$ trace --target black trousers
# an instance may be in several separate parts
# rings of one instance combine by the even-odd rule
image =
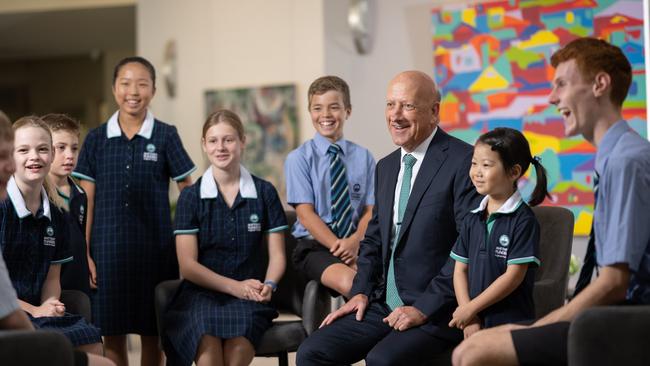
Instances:
[[[455,343],[434,336],[416,327],[402,332],[394,330],[382,321],[391,312],[387,305],[379,302],[371,302],[362,321],[356,321],[356,313],[352,313],[335,321],[335,322],[316,331],[301,344],[297,354],[297,366],[326,365],[348,365],[359,361],[365,358],[367,366],[388,365],[412,365],[427,364],[437,354],[454,347]]]

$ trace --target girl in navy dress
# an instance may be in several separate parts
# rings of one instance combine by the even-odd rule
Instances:
[[[198,365],[247,365],[252,361],[257,343],[278,313],[268,304],[285,268],[285,256],[283,231],[288,228],[283,208],[275,189],[270,183],[251,175],[240,163],[245,144],[244,129],[238,116],[226,109],[210,114],[203,128],[202,146],[211,165],[196,183],[182,192],[178,201],[175,219],[176,248],[183,281],[164,317],[166,333],[163,338],[170,364],[189,365],[194,361]]]
[[[81,316],[65,313],[65,305],[59,299],[61,290],[60,279],[61,264],[72,260],[68,240],[68,228],[63,214],[49,199],[44,184],[54,156],[51,134],[46,124],[36,116],[20,118],[13,126],[15,134],[13,156],[16,167],[15,175],[7,183],[8,198],[0,203],[0,242],[3,256],[22,309],[27,312],[35,328],[51,329],[65,334],[79,350],[99,354],[103,353],[99,329],[87,324]]]
[[[169,199],[169,183],[171,179],[177,183],[180,190],[191,183],[190,174],[196,169],[182,144],[176,128],[155,119],[148,106],[155,93],[155,71],[151,63],[140,57],[130,57],[120,61],[115,68],[112,89],[119,110],[105,123],[88,133],[81,150],[78,164],[72,175],[79,179],[81,187],[86,193],[88,202],[86,239],[90,247],[89,265],[91,282],[98,289],[93,298],[93,319],[103,332],[107,356],[120,366],[128,364],[125,334],[133,333],[141,335],[142,352],[141,366],[159,365],[161,361],[154,308],[154,288],[161,281],[178,277],[178,267],[174,250]]]
[[[466,338],[480,329],[534,318],[533,290],[534,282],[534,269],[541,264],[538,258],[539,246],[539,225],[530,207],[541,203],[548,194],[546,186],[546,173],[538,158],[531,156],[529,145],[522,133],[510,128],[497,128],[479,137],[476,143],[469,174],[477,192],[485,196],[479,207],[465,217],[458,239],[451,252],[451,257],[456,260],[453,281],[458,306],[449,325],[463,330]],[[517,181],[528,169],[531,163],[535,166],[537,181],[529,203],[524,203],[517,188]]]

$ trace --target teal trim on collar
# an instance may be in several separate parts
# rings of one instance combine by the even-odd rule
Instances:
[[[147,113],[143,123],[137,135],[139,135],[147,139],[150,139],[153,132],[154,125],[155,119],[151,111],[147,109]],[[122,132],[118,122],[119,110],[110,117],[107,123],[107,138],[112,138],[121,136]]]
[[[25,201],[23,196],[19,189],[15,180],[14,176],[12,176],[7,184],[7,191],[8,195],[17,214],[20,219],[24,218],[32,214],[26,207]],[[41,186],[41,194],[42,202],[41,206],[43,210],[43,216],[45,216],[51,221],[51,209],[48,196],[44,188]]]
[[[95,183],[95,179],[89,176],[76,172],[72,172],[71,175],[77,179],[89,181]]]
[[[242,198],[257,199],[257,193],[252,176],[248,170],[242,165],[240,165],[239,193]],[[210,199],[218,197],[218,188],[212,172],[212,167],[209,167],[204,173],[201,180],[200,191],[200,199]]]

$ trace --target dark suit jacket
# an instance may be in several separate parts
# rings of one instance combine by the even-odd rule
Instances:
[[[446,326],[456,305],[452,282],[453,262],[448,257],[457,237],[461,223],[465,215],[479,204],[481,197],[475,190],[469,178],[469,171],[473,150],[471,145],[449,135],[439,128],[428,148],[412,188],[404,215],[395,252],[395,277],[400,296],[404,303],[415,307],[429,318],[423,329],[447,338],[453,331]],[[391,253],[390,246],[395,189],[401,162],[401,154],[399,149],[378,162],[375,179],[375,206],[365,237],[360,246],[357,274],[354,279],[351,295],[364,294],[372,301],[385,301],[385,280]],[[459,335],[455,331],[454,338]]]

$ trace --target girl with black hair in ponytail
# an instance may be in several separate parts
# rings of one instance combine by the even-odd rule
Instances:
[[[455,261],[453,284],[458,305],[448,326],[463,330],[466,338],[480,329],[534,318],[533,291],[535,268],[541,264],[538,258],[539,246],[539,225],[530,207],[540,204],[548,194],[546,172],[538,157],[531,156],[529,144],[521,132],[510,128],[497,128],[479,137],[476,143],[469,174],[477,192],[485,196],[478,208],[466,216],[458,238],[450,254]],[[528,204],[524,202],[517,188],[517,181],[528,169],[531,163],[535,169],[537,182]]]

